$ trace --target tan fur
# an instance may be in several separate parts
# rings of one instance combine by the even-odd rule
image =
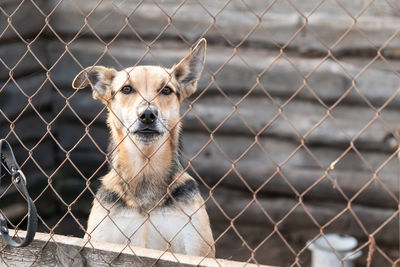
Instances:
[[[126,206],[116,206],[107,202],[102,203],[95,198],[89,218],[86,238],[90,238],[100,241],[122,243],[129,242],[133,245],[193,255],[208,256],[215,256],[214,242],[204,201],[198,192],[188,201],[175,201],[169,207],[164,203],[174,189],[193,179],[185,172],[174,170],[181,168],[177,161],[177,151],[181,129],[180,106],[181,102],[195,91],[203,67],[206,42],[202,39],[189,55],[171,69],[154,66],[140,66],[118,71],[100,66],[89,67],[78,74],[73,83],[74,89],[80,89],[90,84],[93,90],[93,97],[107,104],[109,111],[107,121],[111,134],[110,172],[101,179],[103,188],[118,195]],[[145,142],[134,131],[138,126],[138,119],[145,109],[158,109],[157,126],[161,134],[149,143]],[[135,93],[127,95],[120,92],[121,88],[127,85],[135,89]],[[159,90],[166,86],[170,87],[175,93],[170,95],[162,95]]]

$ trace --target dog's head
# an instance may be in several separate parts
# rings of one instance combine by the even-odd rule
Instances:
[[[180,105],[183,100],[194,93],[204,65],[205,60],[206,40],[202,38],[188,55],[170,69],[157,66],[140,66],[128,68],[121,71],[101,66],[88,67],[79,73],[75,78],[72,85],[76,89],[81,89],[90,84],[93,90],[93,97],[107,105],[110,111],[108,123],[119,131],[127,133],[140,143],[149,144],[166,136],[175,128],[180,128]]]

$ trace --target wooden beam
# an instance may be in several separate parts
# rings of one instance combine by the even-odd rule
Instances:
[[[198,133],[190,131],[182,134],[183,154],[184,160],[190,160],[193,167],[208,184],[212,186],[228,173],[222,182],[224,186],[234,187],[241,190],[247,190],[244,184],[237,174],[236,170],[253,190],[259,189],[261,194],[282,194],[286,196],[296,196],[296,192],[289,187],[288,182],[294,187],[299,194],[308,191],[304,198],[327,199],[342,202],[347,200],[339,192],[340,188],[348,198],[352,197],[367,184],[370,183],[354,201],[359,203],[377,206],[394,208],[398,206],[398,201],[392,196],[397,196],[399,192],[398,181],[398,159],[390,152],[380,151],[377,142],[374,150],[366,149],[358,149],[368,165],[360,158],[358,154],[351,150],[337,162],[333,171],[328,168],[344,151],[344,147],[332,147],[333,142],[327,146],[316,146],[308,145],[309,152],[301,147],[297,151],[298,143],[276,136],[263,136],[258,138],[258,143],[242,157],[241,156],[254,141],[254,137],[249,136],[229,135],[227,131],[213,136],[214,140],[203,149],[202,148],[210,139],[210,135],[206,133]],[[84,138],[71,154],[71,159],[75,162],[81,162],[82,171],[86,170],[91,174],[93,168],[100,166],[106,158],[95,146],[89,138]],[[79,123],[73,123],[60,120],[58,134],[61,145],[69,151],[81,138],[85,133],[85,127]],[[108,135],[108,131],[105,127],[98,124],[90,127],[90,134],[101,148],[106,151]],[[232,164],[221,152],[216,143],[230,160],[234,161],[241,157],[235,164],[235,171],[231,170]],[[374,178],[374,173],[369,169],[368,164],[374,170],[381,169],[377,174],[379,178]],[[392,160],[381,166],[392,154]],[[60,151],[60,158],[65,156],[64,152]],[[310,155],[309,150],[320,164]],[[260,146],[264,148],[265,152],[261,150]],[[312,186],[313,190],[308,190]],[[286,163],[279,166],[282,162]]]
[[[343,11],[343,7],[334,3],[323,5],[315,10],[315,3],[310,4],[306,1],[296,2],[297,11],[290,5],[277,3],[268,8],[269,4],[263,1],[259,3],[249,3],[245,5],[235,4],[223,6],[209,2],[205,6],[196,2],[188,2],[178,8],[180,12],[176,12],[177,6],[174,2],[164,2],[158,5],[136,1],[121,2],[117,8],[104,4],[99,5],[96,0],[72,2],[63,1],[53,14],[52,27],[59,35],[72,36],[80,31],[85,22],[85,14],[91,14],[87,19],[97,35],[103,38],[112,38],[118,31],[120,37],[131,39],[135,38],[130,28],[133,27],[135,32],[144,38],[156,36],[162,31],[169,18],[164,13],[175,14],[171,17],[174,26],[163,30],[163,37],[183,38],[193,42],[205,33],[205,37],[214,42],[223,42],[221,31],[225,34],[224,38],[233,43],[238,43],[247,35],[246,43],[257,44],[267,47],[279,47],[287,43],[289,49],[294,49],[301,52],[316,51],[326,54],[327,48],[332,46],[346,31],[346,37],[333,47],[334,53],[343,51],[364,49],[369,50],[375,49],[371,44],[371,41],[377,48],[385,44],[385,52],[395,54],[400,45],[399,39],[395,38],[386,44],[387,40],[396,32],[399,21],[395,10],[385,5],[372,5],[357,20],[357,25],[351,30],[353,20]],[[357,14],[361,11],[364,3],[357,3],[346,4],[345,9],[351,9],[350,13]],[[268,10],[258,21],[254,10]],[[89,37],[93,36],[89,29],[85,29],[81,35]],[[130,26],[126,27],[125,15],[130,17]],[[218,14],[218,19],[214,22],[211,14]],[[307,17],[307,22],[299,11]],[[219,30],[209,26],[214,24]]]
[[[184,129],[188,131],[203,132],[207,133],[218,128],[216,134],[251,136],[273,136],[288,139],[300,143],[300,136],[306,136],[304,141],[308,145],[312,145],[347,148],[351,140],[356,137],[354,141],[357,148],[366,149],[385,150],[389,152],[394,151],[382,141],[390,128],[400,124],[400,118],[396,109],[383,109],[379,115],[381,119],[375,119],[376,113],[368,107],[353,105],[341,105],[329,112],[318,103],[297,99],[293,100],[280,111],[277,105],[281,104],[286,100],[278,97],[274,98],[275,103],[266,97],[249,96],[235,107],[222,96],[204,95],[197,100],[186,114],[189,108],[186,102],[182,105],[183,125]],[[107,112],[102,104],[92,98],[91,89],[80,92],[69,100],[69,104],[83,121],[88,124],[102,112],[90,129],[94,133],[99,130],[104,130],[99,125],[105,126],[105,120]],[[80,128],[79,132],[84,132],[85,127],[68,107],[60,115],[60,119],[55,122],[55,127],[73,127]],[[61,110],[66,104],[65,99],[55,96],[54,106],[56,110]],[[230,100],[235,102],[239,101],[239,97],[231,96]],[[374,120],[368,128],[364,127]],[[227,117],[230,118],[220,125]],[[311,130],[316,125],[315,129]]]
[[[1,7],[3,11],[1,15],[0,28],[2,32],[1,37],[1,41],[4,42],[4,40],[20,40],[20,36],[25,37],[30,37],[35,36],[41,31],[42,27],[46,27],[45,18],[40,12],[37,8],[38,7],[42,9],[46,12],[45,1],[41,0],[35,2],[35,4],[29,1],[1,1]],[[10,56],[15,56],[15,52],[11,52]],[[25,19],[29,16],[29,22]],[[9,15],[11,19],[7,20]],[[13,25],[10,28],[10,22]],[[8,16],[5,16],[5,12]]]
[[[85,266],[125,266],[130,267],[155,265],[161,267],[184,266],[202,266],[206,267],[217,266],[237,267],[246,265],[252,267],[256,265],[220,259],[215,259],[184,255],[143,248],[108,243],[88,242],[80,238],[49,234],[45,233],[37,233],[34,240],[29,246],[22,248],[12,248],[6,245],[3,239],[0,240],[1,251],[0,252],[1,257],[0,261],[9,265],[22,267],[27,266],[72,266],[76,267]],[[18,236],[23,237],[26,233],[23,231],[18,231]],[[266,267],[266,265],[257,265]]]
[[[23,110],[29,103],[29,97],[31,97],[32,105],[39,109],[46,116],[49,111],[43,112],[43,108],[50,107],[50,105],[55,98],[52,98],[54,90],[46,82],[46,75],[44,71],[39,70],[39,73],[34,74],[17,78],[13,76],[14,80],[7,80],[8,74],[0,83],[1,93],[0,104],[2,111],[10,120],[14,120]],[[38,71],[38,68],[29,69],[34,64],[27,60],[22,63],[20,68],[24,69],[24,73],[31,71]],[[0,124],[2,127],[7,124],[3,116],[0,115]],[[12,50],[13,46],[7,51],[8,55],[13,54]],[[1,58],[3,50],[4,46],[1,47],[0,58]],[[37,117],[34,111],[28,110]],[[18,56],[14,56],[14,59],[18,58]],[[6,72],[0,72],[4,74]],[[11,65],[14,66],[15,63]],[[65,105],[65,98],[64,103]]]
[[[253,94],[262,95],[263,99],[267,99],[266,92],[273,96],[287,98],[297,93],[296,99],[301,98],[316,101],[316,95],[328,105],[336,101],[351,88],[343,102],[367,105],[361,94],[366,97],[374,105],[385,103],[398,89],[399,85],[398,76],[394,72],[381,70],[372,66],[361,73],[362,68],[344,62],[339,64],[335,61],[322,58],[310,58],[289,54],[290,61],[280,57],[279,52],[275,50],[240,48],[239,56],[232,57],[233,49],[212,44],[207,47],[206,67],[199,82],[199,91],[205,88],[210,92],[221,95],[221,90],[230,97],[234,94],[242,96],[249,92],[250,88],[255,87]],[[69,50],[79,61],[83,68],[94,64],[114,67],[120,69],[137,64],[142,65],[161,65],[165,67],[171,67],[187,54],[189,47],[183,43],[159,42],[151,48],[151,54],[146,53],[146,49],[141,42],[121,39],[115,40],[110,48],[109,53],[99,59],[100,55],[104,52],[104,45],[89,39],[78,39],[69,45]],[[71,83],[76,74],[82,70],[71,56],[65,55],[62,60],[51,70],[51,79],[61,88],[71,88]],[[51,62],[57,61],[59,55],[63,53],[66,47],[55,41],[49,41],[47,44],[49,48],[49,57]],[[355,77],[357,89],[352,88],[352,77]],[[391,106],[400,107],[396,101],[392,101]],[[307,86],[304,86],[304,79],[307,75]],[[260,88],[260,83],[264,89]]]
[[[207,208],[212,225],[222,224],[220,227],[230,227],[234,218],[234,225],[238,226],[243,225],[264,227],[271,230],[265,230],[263,235],[267,235],[268,231],[272,232],[276,224],[280,232],[285,235],[303,235],[310,239],[316,236],[320,231],[323,226],[323,233],[338,233],[350,235],[355,237],[359,240],[368,240],[369,234],[373,234],[379,245],[398,247],[399,243],[398,237],[399,229],[398,211],[394,209],[375,208],[357,204],[337,203],[333,201],[323,201],[313,200],[301,202],[295,198],[275,197],[261,196],[257,194],[255,199],[252,193],[223,188],[217,188],[211,193],[212,197],[207,202]],[[210,193],[206,191],[206,196]]]

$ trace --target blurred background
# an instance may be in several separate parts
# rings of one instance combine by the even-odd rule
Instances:
[[[372,266],[395,266],[399,261],[399,214],[400,174],[395,142],[386,142],[384,137],[395,133],[400,124],[399,100],[400,86],[400,2],[393,0],[319,1],[315,0],[249,1],[242,0],[210,1],[58,0],[0,0],[0,138],[6,138],[12,145],[27,177],[29,189],[40,214],[40,231],[82,237],[98,180],[107,171],[106,152],[109,134],[105,124],[106,110],[102,104],[92,99],[90,89],[75,92],[70,86],[75,75],[87,66],[103,65],[120,69],[131,66],[152,64],[170,67],[187,54],[191,46],[202,36],[208,40],[206,65],[196,94],[183,105],[183,153],[184,165],[200,184],[210,217],[219,258],[282,266],[309,266],[311,253],[306,247],[306,242],[330,232],[354,236],[363,255],[357,259],[356,266],[366,266],[369,253],[372,258]],[[1,210],[15,226],[24,228],[25,203],[13,187],[5,186],[0,203]],[[2,183],[7,184],[9,178],[5,176]]]

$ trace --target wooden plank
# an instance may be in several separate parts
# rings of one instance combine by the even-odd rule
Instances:
[[[56,125],[65,123],[76,123],[81,125],[85,128],[85,124],[101,123],[105,123],[106,118],[107,110],[104,105],[99,101],[93,99],[91,89],[79,91],[74,95],[67,100],[59,94],[55,94],[52,103],[54,110],[58,113],[62,111],[59,116],[59,119],[55,123]],[[68,90],[63,90],[63,92],[68,92]],[[84,124],[81,123],[80,119],[82,120]]]
[[[332,232],[354,236],[359,240],[368,240],[368,235],[362,229],[363,226],[368,233],[373,233],[378,243],[389,247],[398,246],[399,242],[397,233],[399,232],[398,224],[399,222],[396,209],[385,209],[355,204],[340,203],[311,200],[302,200],[303,206],[296,198],[291,198],[268,196],[261,196],[257,194],[255,199],[251,192],[243,192],[222,187],[218,187],[211,192],[212,198],[207,201],[207,208],[212,225],[221,223],[220,227],[224,226],[229,227],[231,219],[235,218],[235,225],[238,225],[239,230],[241,225],[265,227],[267,229],[273,229],[277,224],[279,230],[284,236],[289,235],[297,236],[304,232],[303,238],[304,246],[308,238],[312,237],[318,234],[322,226],[324,233]],[[221,207],[224,213],[217,207],[216,202]],[[267,235],[268,231],[266,229],[262,235]],[[384,225],[381,229],[377,230],[381,225]],[[205,194],[209,195],[208,190]],[[361,227],[358,221],[361,221]]]
[[[365,96],[373,105],[381,105],[396,93],[400,85],[400,81],[396,73],[371,67],[359,74],[362,68],[343,62],[338,63],[331,60],[325,60],[321,58],[307,58],[288,54],[289,59],[279,56],[279,52],[270,50],[251,48],[252,49],[240,48],[236,56],[231,48],[210,45],[207,49],[207,55],[206,68],[199,83],[199,91],[206,89],[209,93],[235,95],[244,96],[251,88],[255,87],[252,94],[265,97],[268,93],[273,96],[285,98],[297,94],[296,99],[300,98],[315,101],[317,97],[328,105],[340,99],[345,93],[349,93],[342,102],[354,104],[366,105]],[[159,42],[151,48],[151,54],[146,52],[146,48],[139,42],[121,40],[117,39],[109,49],[109,53],[103,56],[105,46],[90,40],[77,40],[68,47],[84,68],[95,64],[115,67],[119,69],[133,65],[138,63],[142,65],[153,64],[170,67],[187,54],[188,46],[181,44]],[[71,83],[74,77],[81,69],[70,55],[65,55],[62,60],[54,68],[51,74],[51,79],[61,88],[71,88]],[[57,42],[49,42],[50,60],[54,62],[65,48]],[[357,77],[356,82],[357,88],[352,88],[352,77]],[[398,101],[393,101],[389,105],[399,108]],[[307,75],[307,86],[304,86],[304,79]],[[259,74],[259,84],[256,82]],[[101,56],[101,60],[97,61]]]
[[[224,176],[223,186],[233,187],[243,190],[247,190],[242,180],[236,172],[236,170],[253,190],[260,190],[261,195],[270,193],[296,196],[296,192],[287,184],[288,182],[294,187],[298,194],[308,191],[306,197],[312,199],[332,200],[341,202],[346,201],[339,191],[338,186],[343,190],[347,197],[351,198],[369,182],[374,179],[374,174],[370,167],[374,170],[380,169],[378,176],[354,201],[360,203],[384,207],[397,207],[397,202],[392,196],[399,194],[398,181],[398,158],[394,157],[386,163],[392,152],[359,149],[363,159],[355,152],[351,150],[336,164],[334,170],[329,170],[330,165],[344,152],[344,148],[337,147],[315,146],[309,145],[307,150],[301,147],[298,149],[299,143],[277,137],[270,136],[258,138],[258,144],[253,145],[254,137],[214,134],[214,140],[209,145],[210,135],[205,133],[184,132],[182,136],[183,146],[183,157],[185,161],[190,159],[192,164],[188,171],[193,167],[209,185],[214,185]],[[99,152],[90,139],[86,137],[80,141],[85,132],[84,127],[77,123],[66,123],[58,124],[58,136],[63,147],[69,150],[79,142],[70,155],[71,159],[84,170],[88,171],[92,168],[96,168],[106,160],[105,156]],[[104,125],[95,124],[90,130],[91,135],[103,151],[107,151],[108,139],[108,131]],[[241,156],[252,144],[253,146],[245,155]],[[235,160],[235,171],[230,168]],[[60,158],[65,157],[64,153],[60,151]],[[313,153],[313,158],[309,153]],[[312,190],[307,190],[312,186]]]
[[[39,73],[19,78],[14,80],[0,82],[0,110],[6,115],[9,120],[14,120],[24,109],[27,105],[28,107],[23,116],[23,118],[30,117],[34,117],[38,120],[40,120],[35,112],[29,104],[29,97],[31,97],[31,104],[46,118],[49,113],[54,94],[52,89],[46,81],[46,73]],[[0,114],[0,122],[2,127],[6,123],[6,119]]]
[[[258,138],[258,143],[255,142],[253,137],[218,134],[213,135],[214,141],[210,141],[210,135],[205,133],[185,132],[183,135],[183,144],[185,157],[189,159],[199,152],[201,152],[193,162],[206,165],[220,164],[222,172],[232,167],[230,161],[235,161],[251,146],[245,157],[237,162],[237,167],[241,168],[242,162],[257,165],[259,163],[263,170],[270,168],[274,170],[279,163],[286,162],[284,167],[302,167],[312,169],[329,168],[334,161],[344,152],[343,148],[334,147],[312,146],[307,146],[308,150],[301,148],[299,143],[289,141],[281,138],[271,137],[262,137]],[[351,150],[337,162],[332,173],[336,171],[349,171],[371,173],[369,166],[374,169],[380,168],[379,174],[383,177],[392,175],[396,173],[398,161],[396,156],[384,166],[380,166],[391,156],[391,152],[381,152],[370,150],[360,150],[362,158],[358,154]],[[72,123],[70,124],[66,123],[59,126],[64,130],[59,133],[61,143],[67,150],[70,149],[80,141],[85,132],[84,126]],[[99,126],[94,128],[90,131],[92,136],[98,145],[106,151],[108,143],[107,137],[109,131],[104,127]],[[87,139],[79,143],[78,147],[85,150],[96,149],[91,140]],[[368,165],[363,163],[363,159],[368,162]],[[309,155],[309,150],[313,155]],[[286,161],[289,156],[290,160]],[[204,149],[202,147],[206,145]]]
[[[314,147],[310,146],[307,150],[295,143],[276,138],[259,138],[257,144],[253,145],[255,143],[254,138],[250,138],[238,136],[234,136],[214,135],[213,139],[210,143],[210,136],[205,134],[187,133],[183,133],[184,156],[188,159],[192,159],[200,150],[201,153],[194,159],[193,163],[202,162],[201,164],[219,165],[222,171],[230,169],[232,165],[231,161],[235,161],[235,167],[239,169],[248,163],[248,169],[258,165],[264,170],[268,168],[274,169],[278,166],[284,169],[287,167],[299,167],[319,169],[328,169],[331,165],[344,151],[340,148]],[[336,163],[335,168],[332,172],[340,170],[345,171],[362,172],[371,173],[369,166],[365,165],[360,157],[353,151],[349,151],[341,160]],[[376,169],[387,160],[390,154],[380,153],[372,151],[361,151],[360,152],[365,161],[369,164],[372,169]],[[394,159],[381,168],[379,174],[383,176],[396,173],[398,160],[395,156]],[[244,158],[240,157],[244,154]]]
[[[8,124],[8,121],[4,120],[0,120],[1,125],[0,126],[0,136],[4,138],[5,136],[10,135],[13,139],[16,134],[24,143],[29,142],[31,146],[39,141],[43,136],[47,134],[47,125],[37,116],[32,116],[32,114],[29,114],[31,110],[25,113],[28,116],[22,116],[12,124]],[[40,113],[44,117],[49,117],[52,115],[49,111],[45,111]],[[19,146],[21,144],[16,144]],[[29,129],[29,131],[26,130]]]
[[[2,8],[3,12],[0,13],[0,31],[2,34],[0,41],[3,42],[6,40],[20,39],[20,36],[28,38],[31,38],[37,34],[45,25],[45,18],[37,8],[36,6],[40,7],[45,12],[46,10],[44,5],[45,1],[39,0],[34,2],[36,5],[29,1],[2,1]],[[29,24],[26,19],[29,17]],[[10,25],[11,22],[12,28]]]
[[[277,233],[273,234],[274,228],[266,226],[266,224],[239,224],[235,223],[234,226],[250,247],[258,247],[254,257],[257,261],[261,263],[265,262],[272,265],[285,266],[295,266],[294,262],[299,262],[301,266],[311,266],[311,251],[305,248],[307,241],[312,240],[321,233],[318,227],[307,229],[296,226],[292,228],[279,227],[280,237]],[[231,258],[237,260],[247,260],[251,254],[250,250],[243,246],[238,236],[237,232],[231,229],[223,233],[230,226],[228,222],[219,224],[215,222],[212,225],[216,237],[224,233],[222,236],[218,241],[217,246],[217,250],[221,258]],[[358,238],[358,248],[366,245],[362,250],[362,256],[355,261],[355,266],[367,266],[368,248],[368,236]],[[393,259],[397,259],[399,255],[398,246],[391,244],[386,244],[380,241],[375,241],[380,250]],[[388,266],[388,261],[378,253],[373,254],[373,267]],[[333,228],[324,229],[324,233],[333,233]],[[281,235],[288,243],[290,248],[282,241]],[[343,225],[340,229],[346,231]],[[296,255],[292,252],[291,248],[295,251]],[[341,233],[339,229],[335,233]],[[347,232],[352,235],[351,231]]]
[[[42,66],[47,64],[46,50],[44,48],[46,45],[44,40],[40,39],[30,45],[30,50],[34,53],[35,57],[28,50],[27,45],[23,42],[19,40],[14,40],[11,42],[0,44],[0,57],[2,60],[2,64],[0,64],[0,81],[2,82],[8,80],[11,71],[12,76],[16,79],[29,74],[34,73],[36,74],[44,71]],[[3,85],[1,83],[0,89]],[[40,62],[39,64],[38,59]]]
[[[340,105],[329,111],[319,103],[295,99],[283,107],[281,112],[279,105],[285,102],[284,98],[275,97],[273,102],[267,97],[250,96],[241,101],[237,106],[231,104],[239,102],[240,97],[233,96],[228,99],[222,96],[208,95],[203,96],[193,104],[191,109],[183,119],[184,129],[188,131],[205,132],[213,131],[218,128],[217,133],[221,134],[251,136],[274,136],[293,140],[295,142],[300,142],[302,136],[308,135],[304,141],[310,145],[322,145],[347,148],[353,138],[357,148],[365,149],[374,149],[380,151],[392,151],[387,145],[383,143],[383,139],[391,128],[400,124],[400,120],[397,109],[387,108],[382,110],[379,114],[379,119],[376,119],[377,113],[368,107],[346,104]],[[73,109],[87,125],[91,122],[102,112],[95,122],[104,125],[107,112],[99,101],[93,100],[89,89],[85,92],[79,92],[68,101]],[[79,120],[68,107],[61,115],[59,122],[67,120],[71,123],[81,124]],[[54,102],[55,110],[61,110],[66,104],[64,98],[56,98]],[[189,104],[185,101],[180,114],[185,114]],[[372,121],[368,128],[364,128]],[[80,132],[84,130],[83,124]]]
[[[359,12],[364,9],[365,3],[345,4],[344,8],[334,2],[320,6],[314,11],[313,7],[317,4],[297,1],[295,5],[305,14],[300,13],[289,4],[263,2],[252,4],[233,1],[226,6],[209,2],[202,4],[195,2],[187,2],[179,8],[176,2],[166,1],[157,5],[135,1],[123,2],[113,5],[105,3],[98,4],[95,0],[87,1],[62,2],[53,15],[52,27],[60,34],[67,36],[73,36],[85,23],[85,14],[89,14],[88,22],[97,34],[102,37],[112,37],[123,28],[119,36],[133,38],[138,33],[142,38],[155,37],[163,30],[163,36],[182,38],[193,41],[204,33],[209,40],[221,42],[221,32],[225,33],[223,38],[238,44],[246,35],[248,43],[258,43],[265,47],[275,47],[277,43],[281,45],[288,43],[288,47],[303,52],[314,50],[326,53],[327,47],[331,47],[352,25],[353,21],[350,15],[343,9],[348,7],[357,19],[356,27],[348,32],[341,42],[334,47],[334,52],[363,49],[370,50],[375,50],[371,43],[378,47],[382,46],[397,30],[399,22],[396,11],[383,4],[370,6],[359,16]],[[395,38],[387,44],[386,49],[389,53],[400,48],[400,41]],[[164,28],[168,21],[167,14],[173,14],[171,18],[173,27]],[[82,36],[93,36],[90,29],[85,27]],[[125,27],[125,19],[128,15],[131,27]],[[304,24],[305,27],[295,38],[291,39]],[[257,14],[262,16],[258,25]],[[218,14],[217,19],[213,20],[213,14]],[[213,24],[217,27],[208,28]],[[262,10],[269,11],[264,14]]]
[[[380,119],[376,119],[377,113],[368,107],[343,104],[329,111],[319,103],[294,99],[288,105],[280,106],[286,100],[277,97],[272,101],[267,97],[248,97],[243,100],[238,97],[230,97],[228,101],[225,97],[219,96],[201,97],[194,105],[193,103],[191,110],[184,118],[184,128],[191,131],[207,131],[204,124],[212,131],[218,128],[217,133],[226,134],[237,134],[250,136],[261,135],[271,135],[290,139],[299,142],[304,135],[304,141],[308,144],[322,144],[327,146],[346,147],[353,138],[358,148],[369,148],[379,150],[388,148],[383,144],[382,140],[392,126],[400,125],[400,120],[397,109],[383,109],[379,114]],[[371,121],[373,122],[368,128],[364,129]],[[231,102],[240,104],[234,106]],[[229,117],[227,121],[223,120]]]
[[[225,186],[230,185],[247,191],[246,182],[252,190],[259,190],[267,195],[271,193],[295,196],[304,192],[313,185],[313,190],[308,190],[306,197],[312,199],[330,199],[334,201],[343,202],[347,201],[338,191],[340,187],[348,198],[352,197],[367,184],[363,191],[354,201],[367,204],[388,207],[397,207],[398,202],[396,197],[399,193],[398,178],[398,159],[395,157],[385,164],[390,154],[380,153],[369,151],[361,151],[362,159],[353,151],[349,151],[335,166],[334,170],[329,170],[331,164],[343,153],[343,149],[337,148],[318,147],[298,148],[298,144],[291,143],[284,140],[272,138],[258,138],[258,144],[247,150],[254,142],[253,138],[234,136],[214,136],[214,140],[199,153],[203,146],[211,140],[209,135],[183,133],[184,158],[191,161],[191,165],[211,187],[223,177]],[[381,169],[377,174],[378,178],[374,180],[374,174],[369,167],[373,170]],[[236,169],[232,170],[233,162]],[[309,153],[313,153],[313,158]],[[329,171],[329,176],[325,175]]]
[[[246,4],[248,8],[246,9],[252,9],[261,13],[265,8],[270,7],[270,13],[290,14],[296,12],[293,7],[294,5],[300,13],[301,12],[306,15],[313,11],[313,13],[321,14],[335,14],[336,16],[345,17],[351,14],[355,15],[359,13],[364,6],[367,5],[363,0],[357,0],[342,2],[340,4],[334,0],[326,0],[322,5],[318,5],[316,2],[310,1],[296,0],[290,3],[283,1],[274,2],[271,6],[272,1],[252,1]],[[381,2],[377,2],[367,7],[361,15],[377,17],[381,16],[396,16],[398,9],[398,3],[393,2],[389,3]],[[232,1],[232,5],[229,5],[225,8],[229,9],[238,10],[245,9],[245,6],[238,1]]]
[[[245,266],[256,266],[256,265],[220,259],[214,259],[185,255],[142,248],[116,244],[92,242],[87,243],[85,240],[72,237],[41,233],[37,233],[33,242],[28,247],[16,249],[5,245],[1,238],[1,262],[16,266],[67,266],[95,266],[127,266],[149,266],[155,264],[160,267],[185,266]],[[24,231],[18,231],[18,236],[24,236]],[[267,265],[257,265],[261,266]]]
[[[60,143],[66,150],[70,150],[74,148],[71,152],[71,158],[75,159],[82,164],[93,165],[93,162],[106,160],[102,152],[107,153],[107,150],[109,142],[109,131],[104,124],[92,124],[89,128],[89,130],[86,134],[85,126],[80,124],[80,122],[76,122],[70,121],[60,120],[60,122],[56,124],[55,129],[59,138]],[[86,154],[92,154],[93,158],[86,158],[82,155],[84,157],[79,157],[79,153]],[[103,151],[99,151],[97,147],[98,147]]]

